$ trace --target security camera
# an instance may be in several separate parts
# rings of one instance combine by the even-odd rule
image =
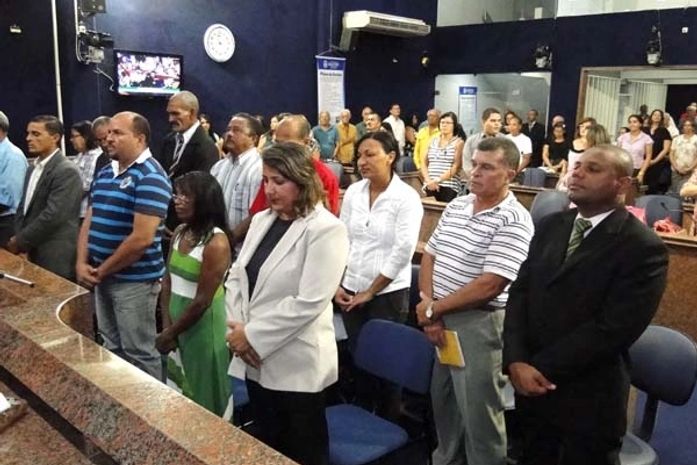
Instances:
[[[538,44],[535,50],[534,55],[535,64],[536,68],[541,69],[551,69],[552,63],[552,51],[550,46],[546,44]]]
[[[80,40],[84,45],[89,46],[103,48],[112,48],[114,44],[114,41],[111,35],[107,33],[90,30],[81,31],[78,36]]]

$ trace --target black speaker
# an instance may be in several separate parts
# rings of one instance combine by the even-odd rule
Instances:
[[[83,14],[89,14],[106,13],[106,0],[80,0],[80,9]]]

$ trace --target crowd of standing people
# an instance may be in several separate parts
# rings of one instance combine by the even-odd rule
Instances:
[[[384,119],[367,106],[354,126],[349,109],[341,112],[335,125],[324,110],[314,128],[304,115],[284,113],[273,116],[267,131],[257,117],[243,111],[233,114],[222,137],[215,134],[194,93],[183,91],[170,98],[166,110],[171,130],[153,154],[149,120],[131,111],[72,124],[69,138],[77,156],[71,161],[58,149],[65,129],[56,116],[33,117],[27,128],[27,145],[33,164],[8,140],[9,118],[0,114],[0,246],[93,291],[99,336],[106,348],[158,379],[169,379],[198,404],[222,417],[232,413],[230,376],[246,381],[258,438],[302,464],[328,464],[327,389],[339,379],[334,313],[341,314],[351,352],[366,321],[378,318],[405,324],[409,308],[412,267],[424,211],[419,192],[401,180],[397,169],[406,157],[422,175],[423,193],[447,204],[432,236],[423,245],[415,320],[435,347],[444,345],[445,331],[454,331],[468,363],[462,368],[434,362],[431,395],[438,445],[433,454],[434,463],[504,464],[508,451],[502,392],[508,378],[516,391],[516,407],[524,427],[520,463],[615,463],[626,424],[627,349],[651,320],[666,282],[667,253],[661,241],[624,209],[620,202],[633,180],[646,184],[649,193],[697,194],[696,106],[680,117],[680,135],[672,135],[661,110],[629,116],[627,131],[613,142],[606,129],[590,116],[579,121],[572,139],[562,116],[553,117],[549,133],[533,108],[524,117],[490,108],[483,110],[480,129],[466,135],[455,113],[430,109],[421,125],[413,116],[406,124],[396,103]],[[559,184],[578,208],[553,216],[536,226],[509,188],[527,169],[541,167],[560,176]],[[400,389],[355,372],[356,402],[387,418],[397,418],[402,410]],[[339,179],[327,162],[353,166],[360,178],[346,189],[340,204]],[[586,296],[570,304],[569,295]]]

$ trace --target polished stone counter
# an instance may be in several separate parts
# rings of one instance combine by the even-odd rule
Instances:
[[[4,465],[91,465],[93,462],[67,440],[38,414],[33,409],[29,409],[27,413],[17,420],[0,434],[0,462]],[[0,382],[0,392],[6,396],[10,396],[19,399],[23,398]]]
[[[0,364],[6,372],[118,464],[170,464],[290,464],[295,463],[190,401],[173,390],[94,343],[88,336],[91,326],[87,308],[88,294],[83,289],[0,249],[0,270],[37,283],[34,288],[0,279]],[[22,463],[23,448],[13,447],[2,454],[2,463]]]

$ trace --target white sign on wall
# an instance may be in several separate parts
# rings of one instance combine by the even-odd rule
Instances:
[[[336,121],[340,113],[345,107],[345,99],[344,82],[346,58],[334,57],[316,56],[317,73],[318,113],[322,111],[329,111],[332,123]]]

